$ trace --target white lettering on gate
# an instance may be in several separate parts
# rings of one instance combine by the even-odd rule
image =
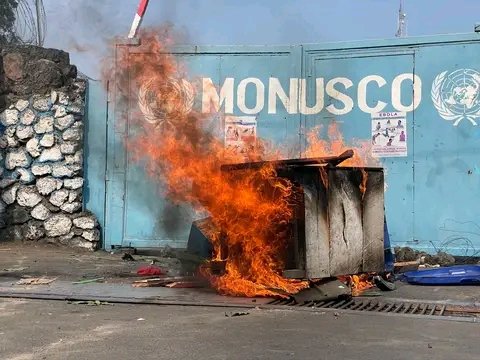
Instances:
[[[307,86],[306,79],[300,79],[300,88],[299,107],[300,113],[304,115],[311,115],[320,113],[324,106],[324,78],[316,78],[316,85],[315,87],[316,99],[315,103],[313,107],[309,107],[307,104]]]
[[[353,109],[354,105],[353,100],[348,96],[335,89],[334,85],[338,83],[342,84],[347,89],[354,85],[350,79],[342,77],[338,77],[340,78],[335,78],[329,81],[326,86],[326,93],[331,97],[344,103],[343,109],[338,109],[332,104],[328,105],[326,109],[331,113],[335,115],[343,115],[349,113]]]
[[[418,76],[411,73],[405,73],[397,76],[392,82],[391,92],[392,96],[392,105],[397,111],[404,112],[410,112],[417,108],[421,101],[421,88],[422,84],[421,80]],[[402,82],[406,80],[411,80],[413,83],[413,97],[411,105],[403,105],[401,99],[401,90]]]
[[[225,103],[225,110],[224,110],[226,114],[233,114],[234,102],[234,78],[226,78],[223,84],[220,89],[220,94],[218,93],[214,84],[211,78],[203,78],[202,85],[202,113],[219,112],[221,105]],[[213,106],[213,112],[212,109],[212,104]]]
[[[284,89],[278,78],[270,77],[268,84],[267,98],[268,114],[276,114],[278,110],[277,105],[279,99],[288,114],[316,115],[325,108],[325,95],[343,104],[343,108],[331,103],[324,109],[334,115],[344,115],[349,113],[355,105],[353,99],[337,87],[342,87],[346,90],[354,85],[352,81],[344,76],[331,79],[325,84],[324,78],[315,78],[314,102],[311,106],[307,103],[310,98],[307,92],[307,79],[289,78],[289,89]],[[405,73],[397,76],[393,79],[391,86],[391,106],[395,111],[404,112],[410,112],[414,110],[420,105],[422,97],[422,82],[419,76],[409,73]],[[223,105],[225,114],[234,114],[234,99],[235,83],[234,78],[226,78],[218,92],[211,78],[203,78],[202,107],[202,113],[218,112]],[[236,105],[239,111],[247,115],[256,115],[264,109],[265,103],[265,85],[260,79],[251,77],[240,81],[237,87]],[[367,103],[368,95],[368,86],[374,82],[380,89],[388,83],[385,79],[378,75],[368,75],[360,80],[357,87],[358,108],[365,113],[376,113],[381,112],[388,106],[387,102],[376,100],[375,104],[371,106]],[[403,104],[402,99],[402,86],[405,81],[412,82],[413,98],[411,104]],[[247,87],[250,95],[254,95],[252,104],[247,105]]]
[[[278,78],[269,78],[268,101],[268,114],[277,114],[277,96],[282,103],[289,114],[294,114],[298,112],[298,78],[291,78],[290,81],[289,96],[287,96],[285,91],[282,87]]]
[[[376,105],[373,107],[368,106],[367,101],[367,85],[371,82],[375,82],[379,88],[383,87],[386,83],[386,80],[380,76],[376,75],[367,76],[360,81],[358,85],[357,95],[358,101],[358,106],[363,112],[368,113],[377,113],[382,111],[388,104],[382,101],[377,101]]]
[[[264,106],[265,94],[265,89],[264,85],[260,79],[256,78],[246,78],[241,81],[238,86],[237,91],[237,106],[242,113],[249,115],[253,115],[258,113],[262,110]],[[249,84],[255,85],[256,89],[256,93],[255,106],[252,108],[248,108],[246,104],[246,89]]]

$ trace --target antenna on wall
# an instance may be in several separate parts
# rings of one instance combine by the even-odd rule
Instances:
[[[397,31],[395,36],[398,37],[403,37],[407,36],[407,25],[406,21],[407,15],[404,11],[404,1],[400,0],[400,3],[398,15],[398,24]]]

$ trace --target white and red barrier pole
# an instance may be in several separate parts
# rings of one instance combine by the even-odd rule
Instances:
[[[141,24],[142,20],[147,8],[149,1],[150,0],[140,0],[140,2],[136,13],[129,33],[127,38],[131,39],[135,37]]]

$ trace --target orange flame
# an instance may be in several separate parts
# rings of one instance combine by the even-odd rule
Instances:
[[[345,283],[351,287],[352,291],[352,296],[360,296],[364,291],[374,287],[375,286],[369,274],[359,274],[357,275],[348,275],[339,277],[339,280]]]
[[[358,167],[373,166],[378,164],[378,160],[377,160],[371,156],[371,145],[369,141],[357,141],[351,146],[346,144],[337,124],[338,123],[332,122],[327,129],[327,141],[319,136],[323,129],[322,126],[317,126],[311,129],[307,134],[307,148],[305,153],[305,157],[311,157],[334,156],[338,155],[347,150],[351,149],[355,152],[353,157],[342,162],[339,166],[345,167],[349,166],[354,167]]]
[[[290,201],[292,193],[292,184],[287,180],[277,177],[273,166],[269,165],[257,170],[248,170],[229,173],[219,170],[222,163],[242,162],[245,158],[224,151],[223,141],[210,130],[210,119],[194,111],[186,113],[181,110],[186,100],[180,92],[173,93],[172,88],[160,85],[183,77],[177,62],[168,52],[169,42],[152,32],[143,32],[142,43],[146,51],[131,56],[121,55],[116,68],[116,79],[128,79],[135,88],[139,88],[147,82],[158,85],[154,88],[155,96],[148,97],[146,106],[156,106],[164,110],[148,113],[148,119],[129,119],[137,124],[136,135],[127,140],[127,147],[135,159],[145,161],[148,175],[163,185],[163,192],[172,202],[187,202],[200,211],[208,212],[216,228],[221,229],[222,235],[211,238],[216,258],[227,256],[225,275],[211,277],[212,285],[222,294],[246,296],[273,296],[285,293],[295,293],[308,286],[306,282],[284,279],[281,275],[286,244],[285,228],[292,216],[292,207]],[[265,159],[260,141],[249,154],[251,159]],[[125,81],[119,88],[123,95],[129,94]],[[129,102],[137,100],[130,97]],[[226,254],[221,251],[226,249]]]
[[[126,141],[127,150],[134,159],[145,163],[146,171],[152,179],[160,184],[165,195],[170,201],[188,203],[196,210],[209,213],[214,226],[222,232],[211,238],[215,260],[226,260],[225,274],[220,276],[210,275],[211,282],[220,294],[242,296],[281,296],[286,293],[293,294],[307,287],[308,282],[282,278],[280,274],[284,267],[284,261],[287,244],[287,226],[293,215],[293,186],[290,181],[278,177],[272,164],[255,170],[242,170],[229,173],[220,171],[221,163],[236,163],[245,161],[245,154],[237,155],[225,151],[223,142],[212,127],[212,119],[193,110],[185,111],[185,104],[192,100],[191,95],[183,93],[179,84],[184,77],[184,72],[174,57],[169,54],[169,47],[173,43],[168,31],[149,30],[142,33],[142,51],[132,55],[127,51],[118,53],[115,69],[106,67],[105,75],[115,76],[117,88],[117,99],[130,108],[139,106],[144,113],[129,119],[132,134]],[[336,126],[332,125],[328,130],[330,141],[320,140],[312,131],[309,135],[310,144],[305,155],[309,157],[337,155],[347,148]],[[255,140],[247,156],[251,160],[274,160],[279,154],[266,154],[267,145],[260,140]],[[355,150],[355,156],[341,164],[359,166],[364,164],[360,154]],[[140,89],[146,84],[152,84],[150,91]],[[132,114],[128,109],[124,109],[125,113]]]
[[[306,157],[314,157],[333,156],[338,155],[349,149],[354,150],[354,156],[342,162],[337,166],[344,167],[357,167],[374,166],[378,165],[378,160],[371,156],[371,144],[367,141],[357,141],[355,146],[348,146],[345,142],[341,133],[336,123],[332,123],[328,126],[327,133],[328,140],[322,139],[319,135],[323,127],[318,126],[310,130],[307,134],[307,149],[305,153]],[[366,190],[368,175],[364,169],[361,169],[362,176],[362,180],[359,186],[363,197]],[[327,188],[328,186],[328,178],[325,171],[321,167],[320,172],[322,181]]]

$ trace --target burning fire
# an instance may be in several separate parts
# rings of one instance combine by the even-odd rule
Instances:
[[[371,278],[371,274],[359,274],[357,275],[351,275],[343,276],[339,277],[339,280],[345,283],[351,287],[353,296],[359,296],[363,292],[375,286]]]
[[[145,96],[146,101],[152,106],[168,102],[168,107],[163,112],[148,114],[159,121],[136,119],[140,131],[126,142],[129,150],[136,159],[145,161],[148,174],[162,184],[164,193],[172,202],[189,202],[197,211],[206,211],[211,217],[215,227],[222,230],[222,236],[212,237],[215,259],[227,256],[225,276],[211,276],[212,285],[222,294],[247,296],[270,296],[285,293],[295,293],[307,286],[306,282],[284,279],[280,274],[283,267],[282,256],[286,248],[284,232],[287,224],[292,216],[292,209],[289,200],[292,190],[291,184],[286,180],[277,177],[273,166],[266,166],[256,170],[247,170],[229,174],[219,170],[222,163],[242,162],[244,158],[224,151],[223,141],[210,130],[210,119],[193,110],[188,113],[181,111],[185,102],[181,91],[174,92],[170,86],[156,86],[154,95]],[[160,38],[150,31],[142,36],[142,42],[148,51],[129,57],[124,55],[117,64],[116,79],[129,79],[137,89],[147,82],[157,84],[170,84],[172,79],[182,79],[182,72],[174,58],[168,54],[169,39]],[[250,155],[250,159],[263,159],[262,146],[254,146]],[[123,95],[129,94],[125,84],[119,84]],[[137,98],[130,98],[128,102],[135,102]]]
[[[286,243],[287,226],[293,215],[291,200],[293,191],[292,185],[288,180],[277,177],[273,165],[266,165],[259,169],[224,172],[220,170],[220,164],[244,162],[245,158],[225,151],[223,141],[212,129],[212,119],[195,111],[187,105],[193,101],[192,93],[182,85],[183,71],[174,57],[167,53],[172,42],[168,32],[148,31],[142,34],[142,45],[146,49],[132,56],[120,53],[114,73],[120,95],[125,97],[123,102],[132,108],[139,103],[143,113],[135,119],[130,119],[130,126],[136,126],[135,135],[126,139],[126,145],[134,159],[145,163],[148,174],[160,184],[165,195],[173,202],[190,204],[200,212],[207,212],[216,228],[222,232],[211,238],[215,260],[227,260],[225,274],[220,276],[209,275],[212,284],[221,294],[243,296],[276,296],[284,294],[293,294],[307,287],[309,282],[287,279],[281,276]],[[337,128],[332,125],[328,130],[331,141],[318,140],[313,131],[309,137],[310,145],[306,153],[307,157],[337,155],[347,148]],[[265,145],[258,139],[252,146],[248,158],[252,160],[272,160],[274,156],[265,154]],[[352,158],[341,165],[363,165],[362,159],[357,152]],[[155,84],[155,89],[145,89],[144,84]]]
[[[321,138],[319,135],[322,131],[322,126],[313,127],[307,134],[307,148],[304,156],[308,158],[311,157],[335,156],[340,154],[349,149],[352,149],[352,146],[347,146],[339,129],[337,123],[333,122],[327,128],[327,140]],[[370,152],[370,143],[366,141],[364,142],[359,142],[353,147],[354,151],[354,156],[344,161],[337,166],[344,166],[363,167],[370,163],[377,161],[368,155]]]
[[[327,140],[320,138],[319,134],[322,130],[321,125],[314,128],[307,133],[307,147],[305,155],[307,158],[312,157],[335,156],[349,149],[354,149],[354,156],[344,161],[337,166],[344,167],[348,166],[353,167],[357,167],[374,166],[378,165],[378,160],[371,156],[371,144],[367,141],[359,141],[353,146],[347,146],[339,129],[336,123],[332,123],[328,126],[327,133]],[[361,168],[362,176],[362,181],[359,187],[363,196],[365,194],[367,181],[368,178],[365,170]],[[328,187],[328,180],[325,172],[321,170],[321,177],[325,186]]]

